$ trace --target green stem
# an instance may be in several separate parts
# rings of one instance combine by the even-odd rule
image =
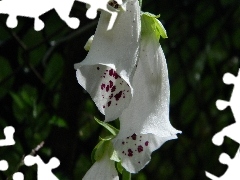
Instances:
[[[124,169],[123,168],[122,176],[122,180],[131,180],[131,173],[127,171]]]

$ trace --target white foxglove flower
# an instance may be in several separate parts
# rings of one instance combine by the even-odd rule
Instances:
[[[167,65],[165,57],[162,49],[159,43],[155,33],[150,24],[142,20],[142,33],[140,45],[140,56],[136,71],[133,80],[133,84],[134,94],[129,106],[125,109],[120,117],[120,130],[118,135],[112,141],[115,149],[122,162],[122,166],[128,171],[132,173],[136,173],[140,170],[150,161],[152,152],[160,147],[166,141],[177,138],[176,133],[182,133],[171,126],[169,119],[169,98],[170,94]]]
[[[119,180],[118,174],[116,169],[115,166],[115,162],[111,160],[110,159],[110,158],[107,151],[105,151],[105,153],[102,158],[98,161],[96,161],[88,171],[83,178],[83,180]]]
[[[135,69],[136,62],[138,58],[139,50],[140,24],[140,9],[138,0],[128,0],[126,3],[126,11],[120,11],[113,28],[108,31],[106,30],[108,25],[110,16],[109,13],[102,11],[90,50],[86,58],[81,63],[75,64],[75,68],[77,71],[77,78],[79,83],[91,96],[101,113],[105,114],[105,121],[110,121],[119,117],[124,109],[129,105],[133,92],[132,84],[131,83]]]

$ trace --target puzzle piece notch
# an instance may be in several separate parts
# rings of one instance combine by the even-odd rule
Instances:
[[[240,127],[240,123],[234,123],[224,128],[219,132],[214,135],[212,139],[212,141],[215,145],[219,146],[223,144],[224,138],[226,136],[230,138],[239,144],[240,144],[240,138],[239,133]]]
[[[14,127],[10,126],[8,126],[4,128],[4,131],[5,139],[1,139],[0,142],[0,146],[10,146],[15,144],[15,141],[13,137],[14,135],[15,130]]]
[[[240,113],[238,105],[240,101],[240,70],[239,68],[238,75],[239,76],[235,76],[230,73],[225,73],[223,77],[223,82],[228,85],[230,84],[234,84],[234,86],[231,97],[229,102],[222,100],[218,100],[216,101],[216,105],[219,110],[223,110],[228,106],[230,106],[231,109],[236,122],[240,122]]]
[[[97,15],[97,10],[100,9],[105,11],[111,14],[111,16],[107,30],[111,30],[116,20],[118,13],[118,11],[112,7],[110,11],[109,8],[109,4],[108,6],[109,0],[98,0],[98,2],[95,1],[97,0],[76,0],[85,3],[89,5],[90,5],[86,13],[86,16],[90,19],[95,19]],[[124,4],[123,3],[122,0],[115,0],[120,6]]]
[[[226,84],[234,84],[234,86],[231,97],[229,102],[222,100],[218,100],[216,101],[216,105],[219,110],[223,110],[228,106],[230,106],[231,109],[236,122],[222,129],[219,133],[215,134],[212,140],[212,141],[214,144],[219,146],[222,145],[222,144],[224,140],[224,136],[226,136],[230,138],[240,144],[240,136],[238,135],[240,127],[240,111],[237,109],[239,108],[238,105],[240,102],[240,68],[237,77],[229,73],[225,73],[223,77],[223,82]]]
[[[223,82],[226,84],[234,84],[234,86],[231,97],[229,102],[222,100],[218,100],[216,101],[216,105],[219,110],[224,110],[229,105],[232,111],[236,122],[224,128],[213,136],[212,141],[215,145],[219,146],[223,144],[224,140],[225,135],[226,136],[239,143],[240,145],[240,136],[238,136],[239,131],[240,127],[240,113],[238,109],[238,105],[240,102],[240,68],[237,77],[229,73],[225,73],[223,77]],[[240,146],[233,160],[231,159],[229,155],[225,153],[222,153],[219,157],[219,161],[220,163],[228,165],[228,169],[227,170],[221,177],[217,177],[205,171],[206,176],[211,179],[214,180],[236,180],[240,179],[240,173],[239,169],[240,165]]]
[[[206,176],[211,179],[214,180],[239,180],[240,178],[240,173],[239,169],[240,165],[240,148],[239,148],[234,158],[232,160],[229,155],[225,153],[222,153],[219,157],[219,162],[223,164],[228,165],[228,169],[227,170],[221,177],[217,177],[206,171],[205,172]]]
[[[55,157],[51,158],[49,162],[46,164],[44,163],[40,157],[40,156],[36,155],[38,156],[27,155],[24,159],[24,162],[26,166],[31,166],[35,164],[37,164],[38,168],[37,173],[38,180],[58,180],[58,178],[52,173],[52,169],[53,169],[57,168],[60,164],[60,161],[56,158]]]

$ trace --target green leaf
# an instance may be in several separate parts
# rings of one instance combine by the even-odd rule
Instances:
[[[66,121],[62,118],[55,115],[53,116],[52,117],[49,122],[49,123],[54,125],[58,127],[62,127],[66,128],[67,126]]]
[[[22,99],[19,95],[12,92],[10,92],[10,94],[13,100],[21,110],[22,109],[24,108],[24,103]]]
[[[64,63],[62,57],[56,54],[55,53],[47,65],[44,75],[44,80],[47,85],[50,89],[53,89],[59,81],[62,76],[63,69]]]
[[[109,124],[99,120],[95,117],[94,116],[95,121],[99,124],[105,128],[112,134],[115,136],[118,134],[119,130],[114,127],[113,126]]]
[[[17,92],[10,92],[10,94],[12,98],[14,103],[12,104],[13,106],[13,111],[15,116],[20,122],[25,118],[29,119],[33,117],[34,118],[36,118],[40,112],[39,111],[39,106],[37,103],[38,95],[37,90],[36,88],[29,85],[23,85],[19,91]]]
[[[131,173],[127,171],[124,169],[123,168],[122,176],[122,180],[131,180]]]
[[[159,16],[161,15],[154,15],[148,12],[142,12],[141,16],[142,30],[142,35],[148,35],[154,33],[157,39],[158,39],[159,41],[160,37],[167,38],[167,34],[165,29],[162,24],[157,18],[161,17]]]

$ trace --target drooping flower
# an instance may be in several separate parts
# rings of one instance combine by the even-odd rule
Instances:
[[[125,4],[126,6],[125,11],[120,11],[113,27],[111,30],[107,31],[110,16],[109,13],[102,12],[99,21],[90,50],[86,58],[81,62],[75,65],[78,82],[91,96],[101,113],[105,114],[105,121],[110,121],[119,117],[124,109],[128,106],[133,94],[132,81],[136,63],[138,58],[139,50],[140,26],[140,9],[138,0],[128,0]]]
[[[166,36],[164,29],[157,32],[159,30],[163,28],[161,24],[157,25],[159,29],[155,27],[156,23],[152,21],[153,16],[148,14],[146,15],[142,15],[142,28],[140,46],[140,53],[139,60],[135,74],[133,78],[133,84],[134,94],[129,106],[125,109],[120,117],[120,130],[118,135],[112,141],[115,149],[122,162],[122,166],[128,171],[132,173],[136,173],[140,170],[150,161],[152,152],[160,147],[166,141],[177,138],[176,133],[182,133],[171,126],[169,119],[169,100],[170,94],[167,65],[165,57],[159,41],[159,34]]]

